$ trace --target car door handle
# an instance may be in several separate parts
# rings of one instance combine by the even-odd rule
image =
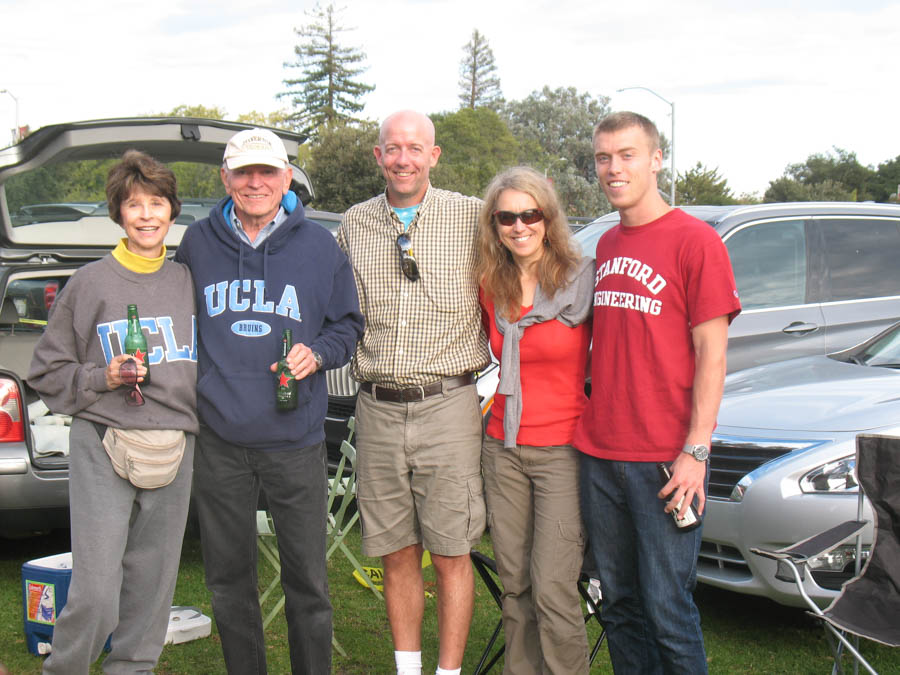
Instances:
[[[818,324],[796,321],[782,329],[782,333],[803,335],[814,331],[819,328]]]

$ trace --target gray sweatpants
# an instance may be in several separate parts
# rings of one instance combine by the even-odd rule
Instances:
[[[43,674],[87,675],[90,666],[99,656],[107,637],[112,633],[111,651],[103,662],[104,673],[151,673],[162,651],[177,574],[190,496],[195,436],[188,434],[185,453],[175,480],[167,486],[151,490],[139,489],[116,474],[93,424],[75,417],[70,432],[69,498],[73,555],[73,570],[67,601],[54,628],[51,656],[44,663]]]

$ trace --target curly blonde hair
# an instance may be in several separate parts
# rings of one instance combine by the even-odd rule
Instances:
[[[565,284],[570,273],[575,268],[580,256],[556,193],[547,178],[527,165],[508,169],[496,176],[488,186],[479,216],[476,251],[476,276],[485,293],[510,321],[518,320],[521,310],[522,291],[519,278],[520,272],[510,251],[500,242],[493,216],[501,193],[506,190],[514,190],[525,193],[532,197],[542,211],[545,228],[544,253],[538,262],[537,275],[543,293],[551,297]]]

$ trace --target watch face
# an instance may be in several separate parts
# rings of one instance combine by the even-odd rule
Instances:
[[[684,446],[683,451],[691,455],[698,461],[705,461],[708,459],[710,452],[709,447],[703,444],[688,444]]]

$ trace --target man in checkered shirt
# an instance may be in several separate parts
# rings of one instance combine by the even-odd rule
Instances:
[[[479,199],[432,187],[428,175],[440,156],[431,121],[419,112],[399,111],[384,120],[374,154],[388,185],[385,192],[346,211],[337,239],[351,260],[366,326],[352,363],[352,375],[362,383],[357,405],[358,493],[365,555],[382,557],[387,614],[391,627],[398,673],[413,675],[421,674],[421,626],[424,613],[424,591],[421,567],[423,549],[430,551],[436,572],[440,649],[437,674],[459,673],[471,620],[474,600],[474,580],[468,554],[484,532],[485,514],[480,463],[482,432],[480,408],[472,374],[490,363],[473,272]]]

